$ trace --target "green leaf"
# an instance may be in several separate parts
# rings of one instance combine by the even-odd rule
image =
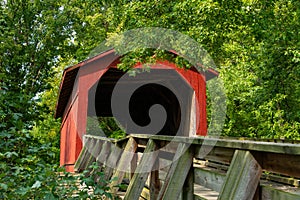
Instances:
[[[8,189],[8,185],[3,183],[0,183],[0,187],[4,190],[7,191]]]
[[[97,188],[94,190],[94,194],[99,195],[105,194],[104,193],[105,191],[101,188]]]
[[[37,180],[32,186],[31,188],[33,189],[36,188],[40,188],[42,183],[43,182],[41,182]]]

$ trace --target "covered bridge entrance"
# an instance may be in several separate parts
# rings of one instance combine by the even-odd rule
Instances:
[[[62,117],[60,162],[61,166],[65,166],[68,171],[73,171],[75,163],[83,146],[82,138],[87,132],[89,121],[90,118],[101,117],[114,117],[125,130],[127,134],[137,133],[150,134],[187,136],[206,135],[207,131],[206,110],[206,81],[218,74],[214,70],[209,70],[202,72],[198,72],[196,68],[184,69],[180,69],[173,63],[166,61],[160,61],[150,65],[145,71],[142,64],[137,63],[135,67],[136,72],[136,76],[130,76],[130,74],[117,69],[117,64],[120,63],[120,56],[112,49],[66,69],[63,74],[56,111],[56,118]]]

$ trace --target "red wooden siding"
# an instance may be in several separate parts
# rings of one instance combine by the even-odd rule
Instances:
[[[79,154],[76,150],[77,148],[81,149],[81,146],[78,144],[82,143],[78,141],[78,133],[76,125],[76,118],[75,111],[77,107],[77,103],[75,103],[79,101],[76,100],[74,104],[71,107],[69,112],[62,125],[61,132],[61,137],[60,158],[60,164],[63,165],[69,165],[74,164]]]

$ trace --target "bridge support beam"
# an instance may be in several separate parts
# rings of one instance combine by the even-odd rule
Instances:
[[[236,199],[242,200],[253,199],[254,196],[259,183],[262,172],[262,168],[249,151],[240,150],[236,150],[234,154],[232,162],[226,175],[226,178],[218,198],[219,200]]]

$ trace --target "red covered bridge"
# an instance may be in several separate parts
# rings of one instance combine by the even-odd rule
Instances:
[[[60,165],[65,166],[68,171],[73,171],[75,163],[82,148],[82,136],[86,134],[87,121],[88,117],[93,115],[107,117],[112,116],[114,117],[111,106],[111,100],[114,88],[120,79],[128,74],[124,71],[117,69],[117,64],[120,63],[120,56],[112,49],[66,69],[63,74],[56,111],[56,118],[62,117],[61,136],[61,142]],[[150,66],[151,74],[145,74],[142,76],[138,76],[132,81],[125,81],[118,83],[126,87],[135,86],[139,84],[143,84],[143,79],[151,75],[157,84],[147,84],[138,90],[130,101],[133,108],[130,114],[134,121],[139,124],[147,124],[147,115],[145,118],[145,109],[155,104],[161,104],[166,109],[167,115],[165,126],[161,129],[159,133],[148,133],[151,134],[174,135],[188,136],[199,135],[206,135],[207,131],[206,108],[206,81],[218,75],[214,70],[207,70],[200,73],[196,68],[184,69],[178,68],[175,64],[167,61],[159,61]],[[128,134],[135,132],[127,119],[117,119],[126,130]],[[135,69],[141,69],[142,65],[137,63]],[[164,87],[160,86],[160,81],[164,83]],[[173,91],[165,90],[171,87]]]

